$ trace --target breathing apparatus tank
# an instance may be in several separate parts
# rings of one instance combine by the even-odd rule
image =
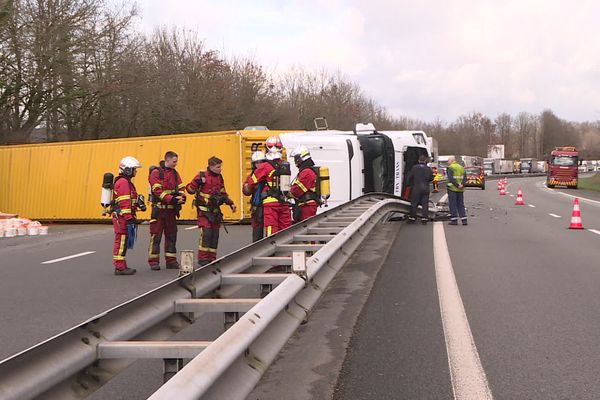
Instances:
[[[286,197],[289,193],[291,188],[291,167],[289,162],[285,161],[281,161],[277,166],[275,175],[277,180],[277,186]]]
[[[317,176],[317,185],[316,183],[317,194],[322,200],[323,205],[327,208],[327,201],[330,196],[330,176],[328,167],[320,166],[314,166],[313,169]]]
[[[113,198],[114,176],[112,173],[108,172],[104,174],[103,179],[101,194],[101,205],[103,209],[102,215],[107,215],[111,214],[112,210],[111,211]]]

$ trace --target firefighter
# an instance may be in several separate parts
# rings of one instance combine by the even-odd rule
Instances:
[[[317,175],[313,168],[315,164],[311,157],[309,150],[304,146],[299,146],[293,152],[294,161],[296,166],[299,170],[298,176],[292,181],[291,186],[290,193],[293,197],[299,210],[299,215],[294,215],[294,222],[300,222],[316,215],[319,204],[319,199],[317,193]]]
[[[152,271],[160,270],[159,262],[160,256],[160,244],[164,232],[165,237],[164,250],[167,269],[179,269],[177,258],[176,246],[177,236],[177,219],[182,206],[186,201],[186,194],[182,191],[185,186],[175,168],[178,162],[178,155],[172,151],[168,151],[158,167],[151,167],[149,178],[151,193],[152,211],[150,223],[150,239],[148,263]]]
[[[245,184],[247,192],[254,192],[261,183],[264,185],[261,194],[264,216],[264,223],[265,235],[268,237],[275,233],[291,226],[291,214],[289,204],[285,196],[285,172],[289,179],[289,171],[283,171],[286,163],[282,158],[282,144],[280,138],[272,136],[268,138],[265,145],[267,151],[266,158],[266,162],[262,163],[246,180]],[[289,170],[289,164],[287,166]]]
[[[208,166],[206,171],[200,171],[191,182],[186,185],[186,189],[188,193],[196,195],[194,203],[197,208],[198,224],[200,231],[198,250],[198,266],[203,266],[213,261],[217,258],[217,252],[220,228],[223,219],[223,215],[220,209],[221,204],[226,204],[231,208],[232,212],[236,212],[237,208],[233,201],[229,197],[225,189],[224,180],[221,174],[222,170],[222,160],[214,156],[208,159]]]
[[[433,188],[432,193],[438,193],[439,191],[439,182],[442,178],[442,176],[443,175],[439,174],[438,169],[436,166],[434,166],[430,169],[432,169],[433,179],[432,184],[433,182]]]
[[[248,185],[245,183],[242,188],[242,191],[245,196],[251,196],[251,214],[252,236],[252,241],[255,242],[262,239],[264,236],[264,211],[261,196],[264,184],[260,184],[256,186],[254,191],[250,191]],[[252,172],[256,171],[259,166],[266,161],[266,157],[264,151],[254,151],[251,157]]]
[[[136,269],[128,268],[126,260],[127,244],[130,238],[129,230],[136,225],[136,212],[137,208],[143,209],[138,200],[138,194],[132,179],[136,174],[138,168],[142,168],[140,162],[133,157],[127,156],[120,161],[119,168],[119,174],[115,180],[113,188],[112,219],[115,236],[113,251],[113,263],[115,268],[114,275],[132,275],[136,273]]]

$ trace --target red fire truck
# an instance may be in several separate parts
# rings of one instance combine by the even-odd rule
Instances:
[[[546,184],[550,188],[557,186],[564,186],[577,189],[578,185],[578,153],[575,147],[556,147],[551,153],[548,163],[548,171]]]

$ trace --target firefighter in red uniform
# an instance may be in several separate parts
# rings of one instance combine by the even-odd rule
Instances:
[[[251,214],[252,236],[252,241],[255,242],[262,239],[264,236],[264,214],[261,196],[264,184],[260,184],[255,187],[254,191],[249,191],[248,185],[244,184],[242,190],[243,194],[246,196],[251,196]],[[251,157],[252,169],[253,173],[260,165],[266,161],[266,154],[262,151],[254,151]]]
[[[128,268],[126,260],[127,244],[129,239],[129,235],[128,231],[130,226],[135,227],[136,221],[136,208],[146,208],[138,202],[138,195],[135,186],[131,180],[136,174],[137,169],[142,167],[140,163],[135,157],[127,156],[121,160],[119,167],[119,174],[114,182],[113,191],[113,206],[112,219],[115,236],[113,251],[113,263],[115,268],[114,275],[132,275],[136,273],[136,269]]]
[[[233,201],[229,197],[225,189],[224,180],[221,174],[222,168],[222,160],[213,156],[208,161],[208,166],[206,171],[200,171],[191,182],[186,185],[186,189],[188,193],[196,195],[195,204],[197,208],[198,222],[200,233],[198,248],[198,266],[203,266],[213,261],[217,258],[217,252],[220,229],[223,217],[220,207],[224,203],[231,208],[232,212],[236,212],[236,207]]]
[[[165,160],[160,162],[160,166],[151,168],[149,179],[151,191],[152,212],[150,223],[150,241],[148,262],[151,270],[160,270],[159,262],[160,256],[160,243],[164,232],[165,238],[164,249],[167,269],[179,269],[177,258],[176,246],[177,236],[177,219],[182,206],[186,200],[186,196],[182,191],[185,186],[175,168],[178,161],[178,155],[172,151],[168,151],[165,155]]]
[[[295,222],[303,221],[315,215],[319,206],[316,188],[317,180],[317,175],[313,168],[315,164],[312,159],[309,150],[304,146],[300,146],[293,151],[294,161],[299,170],[298,176],[292,182],[290,192],[300,210],[300,215],[296,216]]]
[[[245,181],[243,191],[248,192],[254,192],[261,183],[264,184],[262,192],[262,200],[264,215],[264,222],[265,234],[267,237],[275,233],[291,226],[291,214],[289,205],[282,190],[282,176],[277,174],[277,170],[284,162],[281,158],[281,152],[283,147],[281,141],[278,137],[269,137],[266,142],[267,157],[267,162],[262,163]]]

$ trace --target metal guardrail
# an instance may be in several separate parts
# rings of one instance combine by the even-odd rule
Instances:
[[[96,316],[81,324],[0,362],[0,399],[18,400],[37,398],[81,399],[87,397],[138,359],[151,358],[164,360],[166,383],[150,399],[184,399],[211,398],[243,399],[254,387],[280,350],[309,312],[335,275],[375,225],[390,211],[407,211],[410,204],[388,194],[370,194],[342,205],[246,247],[188,275],[184,276]],[[205,312],[224,312],[226,331],[214,341],[168,341],[172,336],[194,323]],[[259,284],[266,288],[277,285],[264,299],[238,299],[230,297],[243,286]],[[271,267],[296,266],[296,274],[266,273]],[[183,359],[192,359],[184,368]]]

